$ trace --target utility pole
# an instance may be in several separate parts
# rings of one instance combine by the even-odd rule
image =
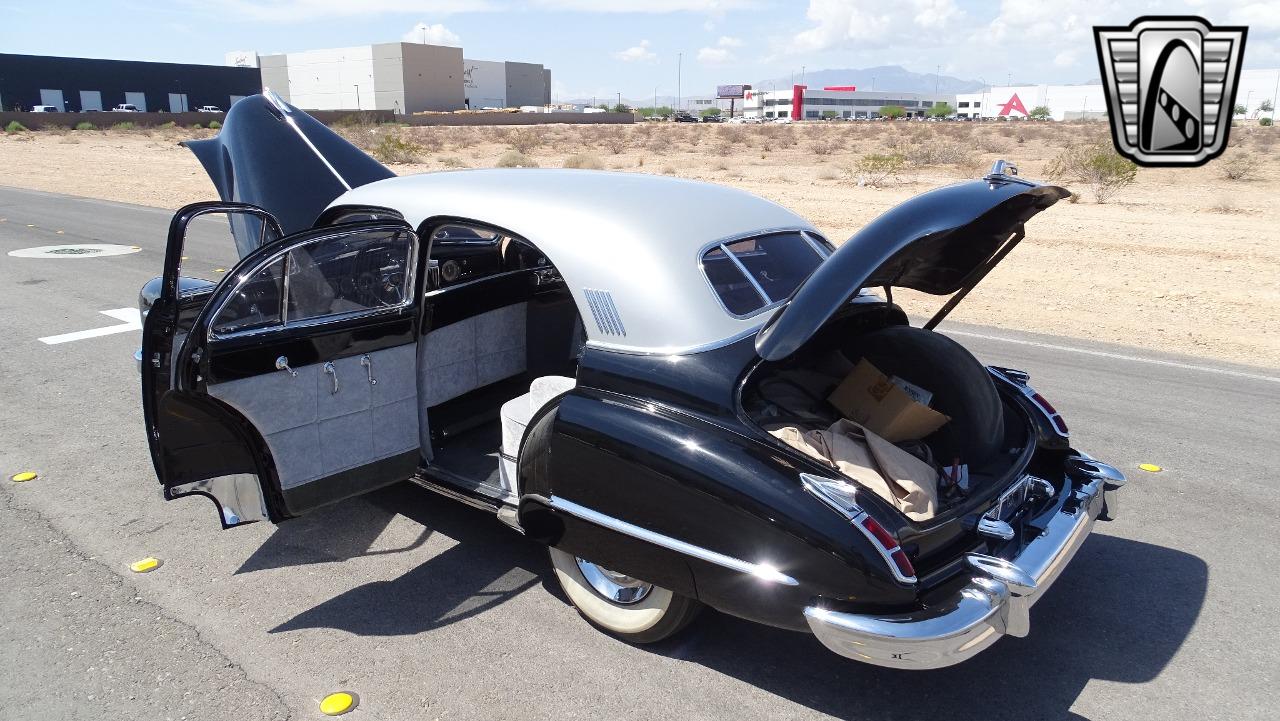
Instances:
[[[939,89],[940,75],[940,65],[936,66],[935,79],[935,95],[937,95]]]
[[[682,109],[682,53],[678,53],[678,78],[677,101],[677,111]]]
[[[801,81],[801,85],[805,84],[806,65],[802,65]]]
[[[621,103],[620,90],[617,94],[617,106],[621,106]]]

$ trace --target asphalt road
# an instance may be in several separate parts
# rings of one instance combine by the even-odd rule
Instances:
[[[1280,370],[1229,366],[1137,349],[962,325],[947,327],[984,361],[1023,368],[1069,421],[1076,444],[1130,473],[1120,520],[1100,525],[1059,582],[1033,611],[1030,637],[1005,639],[961,667],[909,675],[836,658],[812,638],[709,613],[685,636],[651,647],[629,647],[590,629],[563,600],[542,550],[486,515],[411,486],[396,487],[286,523],[220,531],[213,505],[201,499],[162,502],[144,440],[133,359],[137,330],[47,346],[37,338],[119,323],[99,311],[134,306],[138,287],[160,271],[169,212],[0,187],[0,338],[0,472],[0,718],[320,718],[317,701],[330,690],[352,690],[362,697],[356,719],[648,718],[1055,719],[1257,719],[1277,717],[1279,521],[1273,506],[1280,491]],[[11,258],[17,248],[76,242],[138,245],[141,252],[113,257]],[[156,573],[131,575],[127,564],[148,555],[165,560]],[[38,470],[36,482],[10,483],[11,473]],[[190,260],[192,268],[218,262],[213,252]],[[1165,466],[1157,475],[1136,470],[1141,461]]]

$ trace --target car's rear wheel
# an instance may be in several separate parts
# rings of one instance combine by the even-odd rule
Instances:
[[[641,644],[657,642],[679,632],[695,618],[702,606],[698,601],[675,593],[667,589],[618,573],[555,548],[549,548],[550,557],[557,577],[566,594],[583,617],[595,627],[625,641]]]

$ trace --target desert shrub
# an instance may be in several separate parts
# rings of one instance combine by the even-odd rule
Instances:
[[[118,122],[111,126],[111,130],[124,131],[130,131],[135,129],[135,123],[128,121]],[[194,127],[200,127],[198,124]]]
[[[734,153],[735,146],[730,140],[724,139],[720,139],[712,149],[712,151],[716,156],[723,157],[727,157]]]
[[[438,162],[444,167],[449,169],[464,168],[468,167],[464,162],[457,158],[451,156],[438,159]]]
[[[1233,153],[1230,158],[1225,158],[1217,162],[1221,176],[1226,180],[1237,181],[1249,180],[1255,177],[1260,164],[1258,159],[1255,155],[1244,153]]]
[[[196,130],[203,129],[204,126],[200,123],[196,123],[191,126],[191,128]],[[120,123],[112,128],[117,128],[124,123]],[[130,122],[129,125],[133,125]]]
[[[840,150],[842,146],[840,138],[832,136],[815,138],[809,145],[809,149],[814,155],[823,156],[828,156]]]
[[[83,130],[97,130],[96,126],[92,123],[85,121],[83,121],[76,124],[75,130],[85,131]]]
[[[601,170],[604,168],[603,163],[596,156],[584,154],[585,155],[572,155],[565,159],[563,163],[563,168],[574,169]]]
[[[916,166],[947,165],[968,165],[972,156],[969,144],[939,139],[934,139],[921,144],[908,146],[903,154],[907,162]]]
[[[984,134],[977,138],[976,144],[983,152],[990,153],[1003,153],[1007,152],[1011,149],[1011,145],[1006,138],[994,135]]]
[[[371,155],[380,162],[392,164],[408,164],[420,162],[423,149],[420,145],[403,137],[397,132],[381,134],[370,150]]]
[[[616,128],[610,128],[600,136],[600,144],[607,149],[610,153],[615,155],[620,154],[629,147],[629,140],[625,133]]]
[[[905,158],[901,153],[878,154],[864,154],[858,159],[850,170],[849,174],[855,176],[857,184],[861,186],[881,187],[889,180],[896,179],[905,167]]]
[[[1077,204],[1080,198],[1079,194],[1069,191],[1068,192],[1067,201],[1071,204]]]
[[[26,132],[28,129],[16,119],[8,123],[5,128],[6,133],[13,133]]]
[[[830,168],[821,168],[817,173],[817,178],[821,180],[836,180],[839,176],[837,172]]]
[[[168,121],[156,127],[159,129],[172,129],[177,127],[176,121]]]
[[[496,161],[495,167],[502,168],[535,168],[539,166],[535,161],[516,150],[510,150],[502,154]]]
[[[676,171],[675,167],[669,165],[665,166],[661,169],[661,173],[665,175],[675,175],[677,171]]]
[[[407,131],[411,140],[419,145],[425,153],[435,153],[440,151],[444,148],[445,142],[445,136],[435,128],[421,127],[419,128],[413,128]]]
[[[1136,180],[1138,165],[1115,153],[1111,142],[1103,141],[1068,147],[1046,166],[1046,175],[1051,179],[1065,179],[1085,183],[1089,186],[1096,202],[1102,204]]]
[[[218,120],[213,120],[208,123],[208,128],[211,129],[216,130],[221,129],[222,125]]]
[[[543,138],[538,132],[530,128],[524,128],[512,131],[508,134],[506,139],[511,148],[519,153],[526,154],[531,152],[543,144]]]
[[[1272,126],[1273,122],[1271,118],[1267,117],[1259,118],[1259,125],[1264,127],[1268,127]]]

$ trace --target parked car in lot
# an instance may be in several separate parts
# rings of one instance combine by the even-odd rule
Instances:
[[[631,643],[653,642],[679,632],[704,605],[753,621],[816,635],[832,651],[852,659],[895,668],[930,669],[962,662],[1005,636],[1029,633],[1029,609],[1061,573],[1100,516],[1114,515],[1121,473],[1073,448],[1063,419],[1018,370],[984,366],[958,344],[932,330],[953,304],[916,328],[888,294],[894,286],[961,298],[1023,237],[1025,223],[1068,195],[1065,189],[1024,180],[1002,161],[984,178],[926,192],[885,213],[837,248],[806,220],[774,203],[728,187],[651,175],[570,170],[482,170],[399,177],[276,95],[238,101],[216,138],[188,142],[224,199],[182,207],[171,222],[163,274],[143,287],[142,400],[152,459],[166,499],[197,495],[213,500],[224,528],[257,521],[280,522],[405,479],[487,512],[545,546],[564,593],[590,624]],[[863,429],[881,475],[804,450],[784,434],[837,442],[830,429],[847,422],[826,399],[850,367],[865,361],[902,382],[932,391],[931,410],[950,420],[913,444],[891,442]],[[207,281],[181,274],[188,227],[209,215],[223,215],[241,260],[229,273]],[[957,480],[914,511],[879,486],[899,478],[884,462],[891,457],[923,469],[926,483]],[[1080,631],[1066,618],[1056,631],[1072,637]]]
[[[208,113],[218,113],[222,112],[217,106],[211,105],[204,105],[197,108],[195,112]]]
[[[30,112],[37,113],[47,113],[62,112],[62,109],[49,105],[37,105],[32,107]]]
[[[141,112],[137,106],[133,104],[123,103],[125,104],[119,104],[113,107],[112,112]]]

